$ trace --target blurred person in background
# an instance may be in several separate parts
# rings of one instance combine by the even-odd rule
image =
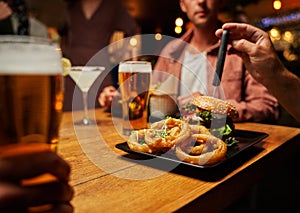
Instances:
[[[275,50],[268,34],[264,31],[248,24],[231,23],[227,23],[222,26],[222,29],[216,30],[216,35],[220,38],[222,34],[223,30],[229,30],[232,43],[232,48],[230,49],[229,54],[235,54],[241,57],[247,69],[256,80],[266,86],[266,87],[278,100],[281,105],[300,123],[300,98],[300,78],[287,69],[280,60]]]
[[[9,0],[7,1],[2,1],[0,5],[1,9],[6,15],[1,18],[3,18],[0,22],[0,30],[1,34],[12,34],[25,35],[29,35],[29,18],[27,5],[25,1],[26,0]]]
[[[101,55],[97,55],[102,61],[90,61],[98,52],[109,45],[115,37],[123,38],[138,34],[139,30],[136,21],[131,17],[122,1],[123,0],[67,0],[67,6],[65,22],[59,31],[62,39],[62,44],[61,44],[64,57],[68,58],[73,66],[85,66],[89,61],[89,65],[98,66],[104,66],[106,76],[101,86],[94,84],[89,92],[89,108],[99,107],[98,101],[92,97],[97,97],[104,87],[108,90],[115,89],[118,80],[117,77],[117,65],[110,61],[112,52],[111,54],[107,51],[101,51]],[[64,109],[65,111],[82,109],[82,101],[79,95],[76,101],[76,106],[72,107],[73,99],[73,95],[75,88],[75,84],[69,76],[66,76],[65,81],[65,100]],[[99,76],[98,80],[104,77]]]
[[[47,26],[35,18],[31,12],[25,0],[9,0],[5,1],[0,1],[0,34],[4,35],[7,34],[28,35],[32,36],[48,38],[49,36],[47,30]]]
[[[180,107],[190,101],[194,97],[200,95],[213,95],[213,87],[212,85],[214,73],[210,73],[207,67],[211,66],[215,69],[220,45],[219,38],[215,35],[215,31],[223,25],[218,19],[218,14],[224,2],[220,0],[201,0],[197,1],[189,0],[180,0],[180,5],[181,9],[192,23],[192,28],[187,31],[181,38],[170,42],[162,51],[154,68],[153,79],[153,84],[162,83],[171,75],[179,79],[180,84],[178,87],[178,96],[177,100]],[[239,113],[238,121],[269,122],[274,122],[279,116],[279,112],[278,103],[275,97],[270,94],[265,87],[254,79],[245,68],[242,59],[236,55],[229,55],[227,54],[224,65],[223,75],[220,86],[224,91],[224,96],[226,100],[236,106]],[[162,74],[166,73],[170,75]]]

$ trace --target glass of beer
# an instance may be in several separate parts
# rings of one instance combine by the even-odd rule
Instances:
[[[0,148],[4,148],[4,145],[8,145],[20,143],[30,143],[35,142],[49,144],[49,148],[55,151],[59,140],[59,127],[62,115],[63,101],[63,84],[61,54],[60,49],[51,44],[49,40],[27,36],[6,35],[0,37],[0,132]]]
[[[119,83],[121,95],[122,108],[123,124],[122,123],[123,130],[123,134],[128,135],[130,134],[132,130],[142,129],[148,127],[148,109],[149,93],[151,81],[152,71],[151,63],[144,61],[126,61],[120,63],[118,72],[119,74]]]

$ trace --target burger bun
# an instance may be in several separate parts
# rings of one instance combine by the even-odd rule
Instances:
[[[228,117],[230,117],[232,119],[237,119],[239,116],[238,112],[235,106],[228,102],[227,101],[216,98],[209,96],[199,96],[195,98],[189,103],[196,106],[200,109],[210,111],[214,114],[225,115]]]

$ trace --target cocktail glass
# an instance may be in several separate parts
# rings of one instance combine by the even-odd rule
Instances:
[[[73,79],[76,84],[80,89],[82,93],[83,98],[84,116],[82,120],[75,122],[75,125],[89,125],[96,124],[96,121],[94,120],[89,119],[88,110],[88,92],[91,87],[95,81],[105,69],[104,67],[92,66],[86,66],[82,67],[78,66],[73,66],[69,72],[70,77]]]

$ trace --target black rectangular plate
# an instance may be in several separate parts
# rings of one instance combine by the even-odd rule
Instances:
[[[257,143],[261,141],[269,135],[266,133],[253,131],[239,130],[235,130],[235,134],[234,136],[239,142],[238,144],[231,147],[228,147],[227,150],[226,159],[221,162],[218,163],[213,165],[197,165],[184,162],[180,160],[173,154],[169,153],[165,153],[161,155],[152,154],[148,153],[140,152],[132,150],[128,147],[127,142],[120,143],[116,145],[116,148],[125,151],[125,152],[142,156],[149,158],[159,158],[165,160],[187,165],[199,168],[212,168],[224,163],[238,155],[239,155],[245,150]]]

